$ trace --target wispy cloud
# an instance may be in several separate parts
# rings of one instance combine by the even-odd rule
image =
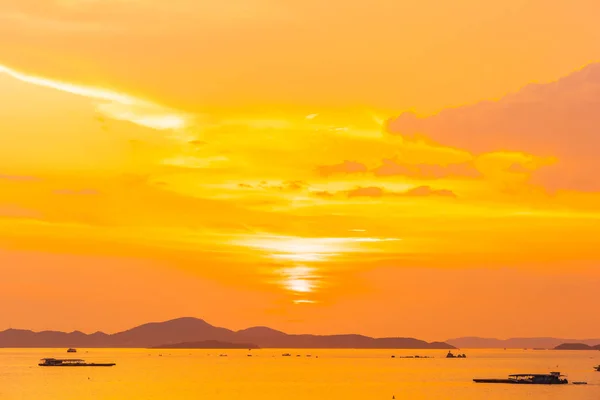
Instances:
[[[26,182],[37,181],[40,179],[34,176],[14,175],[0,174],[0,180],[15,181],[21,181]]]
[[[347,192],[347,197],[371,197],[376,198],[386,196],[398,196],[421,197],[435,196],[450,197],[457,197],[451,190],[445,189],[434,189],[429,186],[420,186],[412,188],[403,192],[395,192],[386,190],[381,187],[371,186],[369,187],[358,187]]]
[[[73,84],[31,75],[0,65],[0,72],[24,82],[57,90],[99,101],[96,107],[98,112],[110,118],[129,122],[146,127],[159,130],[176,130],[186,128],[191,122],[191,116],[149,101],[140,99],[129,95],[105,89]]]
[[[346,160],[339,164],[319,166],[317,171],[323,176],[328,176],[336,174],[351,174],[358,173],[367,172],[367,168],[364,164],[354,161],[350,161]]]
[[[390,159],[384,159],[381,166],[377,167],[374,171],[375,175],[380,176],[404,176],[425,179],[431,179],[452,178],[456,177],[461,178],[477,178],[481,177],[481,173],[476,169],[472,162],[468,162],[442,165],[434,164],[409,164]]]
[[[0,218],[36,218],[40,217],[40,213],[37,211],[23,207],[13,204],[0,204]]]
[[[107,25],[91,21],[82,21],[60,18],[55,19],[37,15],[33,15],[15,11],[9,12],[0,12],[0,24],[14,24],[22,28],[35,31],[45,31],[65,33],[80,33],[103,32],[116,32],[122,30],[114,26]]]
[[[93,189],[82,189],[78,190],[70,189],[57,189],[59,190],[54,190],[53,194],[62,195],[74,195],[87,196],[100,194],[97,190]]]
[[[379,187],[369,186],[371,187],[361,187],[348,191],[348,197],[380,197],[384,195],[384,189]]]

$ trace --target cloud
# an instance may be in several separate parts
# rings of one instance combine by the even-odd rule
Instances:
[[[349,191],[348,193],[348,197],[381,197],[385,194],[383,189],[379,187],[375,187],[371,186],[372,187],[360,187]]]
[[[371,186],[369,187],[359,187],[347,192],[348,197],[370,197],[377,198],[385,196],[412,197],[427,197],[431,196],[452,197],[456,197],[455,193],[450,190],[444,189],[434,189],[429,186],[418,186],[403,192],[392,192],[380,187]]]
[[[205,169],[216,168],[222,166],[230,160],[224,156],[220,156],[200,157],[183,155],[179,155],[174,157],[165,159],[160,162],[164,165],[181,168],[192,169]]]
[[[334,194],[327,191],[315,191],[311,193],[311,194],[318,197],[326,198],[330,198],[334,196]]]
[[[533,170],[526,168],[523,164],[519,163],[514,163],[510,165],[510,167],[506,170],[509,172],[519,174],[530,174]]]
[[[586,191],[600,191],[600,183],[596,171],[600,170],[600,159],[597,155],[597,150],[600,146],[598,131],[600,124],[600,63],[592,64],[555,82],[544,84],[532,84],[495,102],[490,101],[443,111],[431,117],[420,118],[410,113],[405,113],[388,121],[387,128],[390,133],[401,136],[422,133],[445,145],[457,146],[479,154],[502,151],[520,152],[540,156],[554,156],[559,160],[553,165],[533,173],[533,181],[550,189],[570,189]]]
[[[82,189],[78,190],[70,189],[60,189],[58,190],[54,190],[53,193],[59,195],[76,195],[85,196],[94,195],[98,195],[99,193],[97,190],[93,189]]]
[[[0,74],[4,73],[11,77],[24,82],[65,92],[99,101],[96,107],[98,112],[112,119],[130,122],[141,126],[158,130],[174,130],[186,128],[191,122],[191,117],[185,114],[160,105],[125,94],[105,89],[73,84],[26,74],[0,64]]]
[[[405,196],[415,196],[419,197],[424,196],[433,196],[452,197],[456,197],[455,193],[450,190],[446,189],[433,189],[429,186],[420,186],[409,190],[401,194]]]
[[[284,181],[280,183],[270,183],[263,181],[259,183],[254,185],[245,183],[239,183],[237,186],[244,189],[261,189],[266,190],[289,191],[297,191],[305,189],[309,185],[305,182],[297,180],[291,180],[289,181]]]
[[[123,29],[113,26],[90,21],[67,20],[63,18],[54,18],[46,16],[39,16],[28,14],[18,11],[12,11],[10,12],[0,12],[0,24],[9,25],[13,25],[21,29],[25,29],[33,31],[41,31],[70,34],[77,33],[116,32],[123,31]]]
[[[282,186],[282,190],[300,190],[306,187],[307,184],[305,182],[294,180],[296,181],[288,181],[284,182]]]
[[[40,212],[17,205],[11,204],[0,204],[0,218],[6,217],[7,218],[36,218],[40,217]]]
[[[411,164],[403,163],[390,159],[384,159],[381,166],[377,167],[373,172],[378,176],[403,176],[422,179],[460,178],[477,178],[481,177],[481,173],[475,167],[472,162],[468,162],[453,164],[442,165],[432,164]]]
[[[33,181],[37,181],[40,179],[34,176],[30,176],[14,175],[0,174],[0,180],[17,181],[29,182]]]
[[[337,174],[350,174],[363,173],[368,171],[367,167],[363,164],[355,161],[350,161],[346,160],[339,164],[327,165],[318,167],[319,174],[326,177]]]

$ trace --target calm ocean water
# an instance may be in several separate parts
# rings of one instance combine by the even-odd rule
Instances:
[[[0,400],[25,399],[125,399],[130,400],[147,399],[309,399],[313,400],[328,399],[400,399],[545,399],[600,400],[600,372],[593,371],[593,366],[600,364],[600,352],[584,351],[464,350],[468,359],[445,359],[445,351],[382,350],[289,350],[293,357],[281,357],[285,350],[167,350],[117,349],[81,349],[75,354],[68,354],[62,349],[0,349]],[[588,385],[539,386],[535,385],[490,385],[472,383],[474,377],[504,377],[511,373],[544,373],[555,370],[567,374],[569,381],[587,381]],[[41,357],[66,358],[70,356],[96,362],[117,362],[113,368],[45,368],[36,366]],[[436,357],[431,359],[411,359],[391,358],[392,354],[399,356],[418,354]],[[226,353],[228,357],[219,357],[219,353]]]

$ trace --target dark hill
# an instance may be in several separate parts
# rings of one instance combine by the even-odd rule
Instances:
[[[554,348],[556,350],[600,350],[600,345],[592,346],[582,343],[564,343],[559,345]]]
[[[158,345],[173,344],[177,343],[210,340],[233,341],[234,337],[234,332],[224,328],[215,327],[200,319],[186,317],[163,322],[148,323],[110,336],[110,341],[113,347],[150,347]]]

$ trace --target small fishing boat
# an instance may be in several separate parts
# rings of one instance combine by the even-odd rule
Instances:
[[[587,385],[587,382],[583,381],[575,381],[577,382],[572,382],[572,384],[577,385]]]
[[[595,367],[594,367],[596,371],[600,372],[600,365],[599,365]]]
[[[69,348],[67,351],[67,353],[75,353],[78,351],[74,348]]]
[[[79,359],[61,359],[49,358],[45,358],[40,360],[39,366],[50,367],[110,367],[116,365],[115,363],[87,363],[83,360]]]
[[[561,375],[560,372],[552,372],[549,374],[517,374],[509,375],[507,379],[473,379],[474,382],[479,383],[495,383],[518,384],[568,384],[568,379],[560,378],[565,375]]]

